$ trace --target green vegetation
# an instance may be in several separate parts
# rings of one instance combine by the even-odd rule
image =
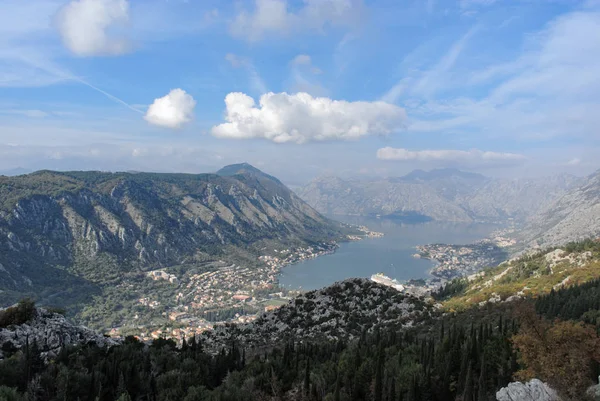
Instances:
[[[437,299],[442,301],[446,310],[459,311],[497,297],[502,300],[515,295],[536,297],[550,293],[553,289],[581,284],[600,278],[600,242],[596,240],[585,240],[585,241],[569,243],[562,247],[554,247],[534,254],[521,257],[493,268],[482,271],[479,275],[470,281],[463,278],[458,278],[449,282],[433,296]]]
[[[598,311],[600,280],[556,292],[550,297],[471,309],[461,313],[441,315],[410,329],[376,328],[370,332],[364,331],[356,341],[290,341],[283,344],[274,344],[266,350],[240,348],[235,342],[227,344],[216,354],[207,353],[201,342],[191,339],[178,348],[171,340],[156,339],[149,347],[129,336],[122,345],[106,350],[91,345],[63,349],[51,363],[46,365],[39,358],[36,344],[30,344],[24,349],[11,351],[0,364],[0,393],[8,399],[62,400],[67,399],[92,400],[164,400],[249,401],[265,399],[320,401],[352,400],[427,401],[439,400],[492,401],[497,390],[516,378],[525,380],[535,377],[547,382],[559,391],[564,400],[584,400],[584,391],[597,378],[600,345],[598,320],[593,326],[581,320]],[[556,310],[566,320],[551,320],[534,313],[534,304],[539,311]],[[578,305],[574,310],[566,305]]]
[[[176,268],[177,279],[184,285],[190,284],[184,280],[200,264],[220,260],[253,270],[266,267],[257,257],[279,249],[288,249],[312,246],[346,238],[352,229],[318,215],[277,180],[247,165],[227,167],[222,174],[184,174],[85,172],[61,172],[43,171],[16,177],[0,177],[0,236],[6,245],[0,249],[0,305],[9,305],[24,297],[33,297],[40,305],[54,305],[65,308],[69,315],[98,330],[125,325],[144,325],[164,321],[165,308],[177,306],[175,286],[147,280],[144,273],[151,270]],[[160,309],[141,308],[139,299],[145,297],[161,301]]]
[[[36,313],[35,304],[31,299],[22,299],[17,305],[5,309],[0,311],[0,328],[4,328],[13,325],[20,325],[34,318]]]

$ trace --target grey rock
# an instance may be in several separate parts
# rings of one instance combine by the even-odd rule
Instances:
[[[96,345],[100,347],[108,347],[121,343],[120,339],[107,337],[85,327],[81,326],[76,326],[67,321],[65,317],[59,314],[49,312],[42,308],[37,308],[35,317],[24,324],[11,326],[0,329],[0,349],[21,349],[27,345],[28,342],[31,347],[35,342],[41,354],[44,359],[55,357],[64,346],[75,345]],[[0,350],[0,360],[4,355]]]
[[[496,393],[496,401],[561,401],[555,390],[551,389],[549,386],[538,379],[533,379],[526,383],[517,382],[509,383],[508,386],[501,389]]]
[[[276,179],[246,164],[227,167],[216,174],[178,174],[79,172],[61,172],[43,171],[16,177],[0,177],[0,271],[0,289],[18,292],[58,294],[63,293],[66,286],[95,286],[103,284],[103,279],[134,270],[148,270],[203,260],[207,255],[222,258],[222,250],[226,247],[245,250],[269,241],[282,246],[332,241],[344,237],[345,227],[322,216]],[[54,299],[47,304],[57,304]]]

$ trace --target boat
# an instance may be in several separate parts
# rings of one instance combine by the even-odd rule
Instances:
[[[371,276],[371,281],[373,281],[380,284],[391,287],[399,291],[404,291],[405,287],[401,284],[395,279],[393,279],[387,276],[383,273],[377,273]]]

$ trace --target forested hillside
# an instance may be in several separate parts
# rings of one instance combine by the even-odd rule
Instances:
[[[586,389],[594,383],[599,372],[600,350],[599,330],[600,279],[583,285],[562,289],[540,298],[495,304],[451,314],[437,314],[417,325],[401,329],[373,326],[365,329],[356,340],[308,340],[301,337],[259,348],[244,348],[235,342],[223,342],[220,353],[206,352],[201,341],[190,339],[177,348],[173,341],[156,340],[148,347],[131,337],[123,344],[109,349],[88,345],[65,347],[51,364],[44,365],[35,352],[36,345],[30,343],[21,349],[8,352],[0,367],[0,396],[11,399],[61,400],[65,399],[100,400],[326,400],[424,401],[443,400],[478,401],[494,400],[496,391],[515,379],[527,380],[534,377],[546,382],[560,393],[564,400],[584,400]]]

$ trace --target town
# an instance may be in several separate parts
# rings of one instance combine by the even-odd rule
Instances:
[[[258,257],[257,263],[251,267],[241,266],[220,260],[202,263],[186,269],[184,273],[178,275],[174,269],[165,268],[145,273],[146,280],[150,279],[158,285],[166,286],[165,296],[158,299],[144,297],[137,299],[137,309],[142,308],[127,325],[112,328],[108,334],[116,336],[132,334],[144,342],[158,338],[171,338],[179,341],[212,329],[216,326],[232,323],[249,323],[265,312],[278,308],[301,292],[278,287],[278,276],[281,270],[285,266],[334,252],[339,245],[335,242],[329,242],[307,247],[302,247],[291,249],[273,249]],[[135,324],[140,314],[148,314],[161,317],[161,319],[152,319],[160,324]],[[376,236],[377,233],[366,232],[365,236]]]
[[[499,245],[495,240],[489,239],[485,239],[474,244],[464,245],[433,244],[417,246],[418,253],[412,256],[419,258],[429,259],[437,262],[437,265],[431,270],[431,274],[436,277],[447,280],[461,276],[466,276],[487,267],[495,266],[505,260],[508,254],[504,247]],[[506,246],[511,244],[511,241],[504,238],[500,238],[499,243]]]

